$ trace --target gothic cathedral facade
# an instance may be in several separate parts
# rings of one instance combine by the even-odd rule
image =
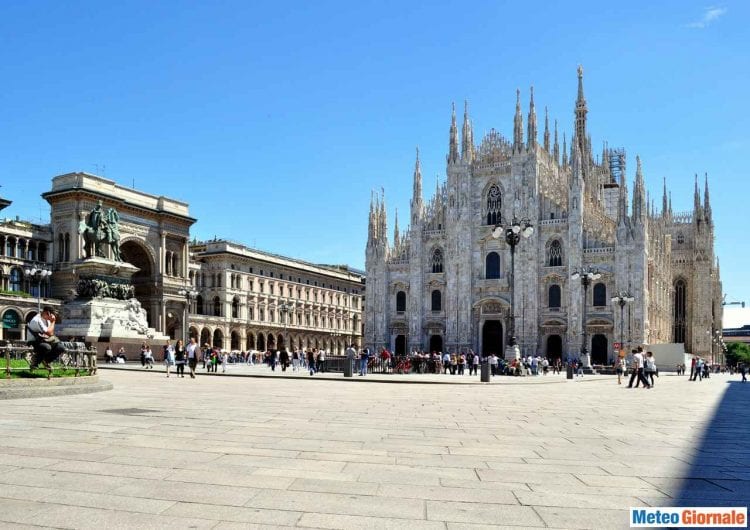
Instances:
[[[503,355],[512,323],[522,355],[545,355],[550,358],[577,356],[585,344],[594,364],[608,363],[614,358],[616,342],[627,350],[642,344],[683,343],[687,352],[711,356],[713,334],[721,328],[721,286],[718,260],[714,254],[714,229],[707,180],[702,198],[696,177],[692,212],[673,212],[665,183],[661,207],[658,211],[646,192],[640,160],[637,156],[633,197],[627,190],[625,150],[605,147],[600,156],[594,154],[587,128],[587,105],[584,95],[582,70],[579,66],[574,129],[569,149],[564,135],[561,150],[556,122],[551,136],[546,108],[542,143],[537,140],[537,120],[532,87],[525,134],[519,93],[517,97],[512,142],[492,130],[475,146],[471,121],[465,108],[460,143],[455,110],[452,115],[445,181],[430,200],[424,203],[419,153],[415,164],[409,228],[400,232],[397,219],[389,242],[384,197],[372,197],[366,255],[366,292],[364,343],[377,350],[384,347],[399,354],[417,350],[440,351],[470,350]],[[527,221],[535,228],[531,237],[521,240],[515,248],[515,272],[511,271],[511,251],[504,238],[493,238],[494,227],[511,223],[514,219]],[[600,276],[586,287],[572,273],[594,269]],[[611,300],[621,294],[633,300],[621,306]]]

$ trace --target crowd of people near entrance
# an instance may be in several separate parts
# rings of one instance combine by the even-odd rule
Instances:
[[[559,374],[568,369],[578,378],[584,377],[585,362],[579,357],[569,356],[564,360],[559,357],[550,360],[546,357],[526,355],[512,360],[493,354],[482,356],[470,350],[459,352],[444,352],[415,350],[407,355],[395,355],[385,347],[378,353],[371,352],[369,348],[358,348],[353,344],[347,348],[343,358],[348,360],[359,376],[375,373],[465,375],[477,375],[482,364],[488,364],[491,376],[542,376]],[[185,377],[185,366],[190,378],[195,378],[198,364],[208,373],[226,373],[228,366],[234,364],[265,365],[272,371],[306,372],[310,375],[326,372],[328,358],[342,359],[321,348],[312,348],[295,350],[237,351],[228,352],[205,343],[201,348],[193,336],[186,346],[182,340],[166,341],[162,349],[167,378],[174,372],[177,377]],[[654,354],[639,347],[627,357],[621,356],[611,361],[607,368],[613,369],[620,385],[628,375],[627,388],[653,388],[659,373]],[[689,381],[701,381],[720,371],[734,373],[734,369],[711,365],[698,355],[691,359]],[[140,349],[140,363],[146,369],[153,369],[155,362],[150,344],[143,343]],[[104,352],[107,363],[124,363],[127,359],[124,347],[120,347],[116,355],[109,344]],[[747,379],[748,367],[743,364],[737,367],[744,383]],[[676,365],[676,375],[686,375],[686,364]],[[341,371],[341,364],[337,364],[333,371]]]

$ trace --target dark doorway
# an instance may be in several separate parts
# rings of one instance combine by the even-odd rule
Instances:
[[[150,310],[153,302],[159,299],[153,288],[153,268],[148,251],[138,242],[131,240],[122,244],[120,249],[123,261],[132,264],[140,269],[133,275],[131,281],[135,291],[135,297],[141,304],[147,313],[148,321],[150,327],[155,327],[155,317]]]
[[[395,355],[406,355],[406,339],[405,335],[397,335],[395,341]]]
[[[443,352],[443,340],[442,336],[438,335],[431,335],[429,342],[429,352]]]
[[[493,353],[500,357],[504,357],[503,338],[503,327],[501,322],[496,320],[488,320],[483,324],[482,339],[482,355],[487,356]]]
[[[546,356],[551,363],[558,359],[562,359],[562,339],[560,335],[550,335],[547,339]]]
[[[591,360],[592,364],[603,365],[607,364],[608,358],[608,341],[605,335],[597,334],[592,337],[591,352]]]

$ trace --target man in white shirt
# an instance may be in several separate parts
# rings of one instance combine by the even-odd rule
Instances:
[[[36,355],[32,361],[31,368],[36,368],[40,362],[47,364],[55,360],[65,350],[60,341],[54,334],[54,330],[56,321],[56,317],[51,307],[45,306],[39,314],[35,315],[27,325],[27,329],[30,335],[29,339],[33,342],[32,346]]]
[[[634,369],[629,382],[628,388],[632,388],[633,382],[635,378],[637,378],[636,389],[638,384],[642,382],[645,388],[650,388],[650,386],[644,375],[644,359],[642,351],[642,348],[639,347],[638,351],[635,352],[633,357],[634,361]]]
[[[197,366],[198,352],[198,346],[197,341],[195,337],[191,337],[186,349],[190,374],[190,378],[195,378],[195,371]]]

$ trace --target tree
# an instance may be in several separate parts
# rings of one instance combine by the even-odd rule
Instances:
[[[743,363],[750,364],[750,345],[740,342],[731,342],[727,343],[726,360],[728,365],[735,365],[739,363]]]

